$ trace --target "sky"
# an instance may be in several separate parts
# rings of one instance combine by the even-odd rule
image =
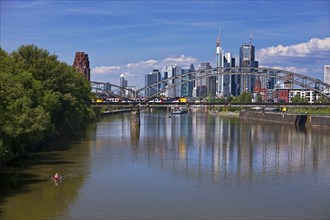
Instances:
[[[0,0],[0,47],[9,53],[18,49],[21,45],[33,44],[57,56],[60,61],[72,65],[76,51],[88,53],[90,64],[92,81],[107,82],[119,85],[119,75],[124,74],[130,86],[143,87],[146,74],[150,73],[154,69],[161,69],[165,66],[178,65],[187,69],[192,62],[197,70],[203,61],[210,62],[212,67],[216,67],[216,38],[220,30],[221,40],[221,45],[224,51],[232,53],[233,57],[238,58],[240,46],[251,41],[256,49],[256,60],[260,61],[258,66],[276,68],[306,75],[323,80],[324,76],[324,65],[330,64],[330,0],[262,0],[258,1],[252,0],[237,1],[233,0],[132,0],[73,0],[69,1],[53,0]]]

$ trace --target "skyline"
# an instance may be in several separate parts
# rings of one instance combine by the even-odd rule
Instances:
[[[144,87],[144,76],[154,69],[161,69],[167,65],[179,65],[184,68],[188,67],[192,62],[197,70],[200,62],[209,61],[214,68],[216,60],[216,38],[221,28],[221,45],[225,52],[233,53],[233,57],[238,58],[239,47],[245,43],[249,43],[252,34],[252,43],[256,49],[256,59],[261,67],[278,68],[306,75],[323,80],[323,73],[324,65],[330,64],[330,0],[300,1],[226,1],[197,1],[184,0],[174,1],[119,1],[115,0],[107,1],[13,1],[1,0],[0,5],[1,9],[0,30],[0,47],[10,53],[21,45],[32,44],[49,51],[49,53],[57,55],[59,60],[72,66],[75,52],[84,52],[88,54],[91,68],[91,80],[107,82],[119,85],[120,75],[124,73],[129,86]]]

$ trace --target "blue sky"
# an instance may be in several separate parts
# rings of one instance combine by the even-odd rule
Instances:
[[[217,0],[163,0],[155,1],[151,0],[143,1],[113,0],[89,1],[85,0],[61,1],[49,0],[29,1],[1,0],[1,12],[0,39],[1,47],[8,52],[15,50],[21,45],[34,44],[41,48],[48,50],[52,54],[56,54],[60,60],[71,65],[76,51],[82,51],[88,54],[92,69],[91,80],[119,84],[119,75],[124,73],[130,86],[140,87],[144,85],[144,75],[156,68],[161,68],[166,65],[179,65],[186,68],[192,62],[197,69],[201,61],[209,61],[214,67],[216,38],[220,27],[221,31],[221,44],[225,52],[231,52],[234,57],[238,57],[239,46],[248,42],[252,33],[252,42],[256,49],[256,58],[261,66],[280,68],[307,75],[323,80],[323,66],[330,63],[330,0],[302,0],[298,1],[288,0],[241,1]]]

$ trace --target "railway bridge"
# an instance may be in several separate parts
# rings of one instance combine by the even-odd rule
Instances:
[[[308,89],[314,91],[330,100],[330,85],[318,79],[305,75],[284,70],[259,67],[227,67],[223,68],[213,68],[200,70],[177,75],[174,76],[143,87],[138,89],[127,87],[123,87],[106,82],[97,82],[91,81],[92,90],[97,94],[104,93],[112,97],[120,97],[124,98],[128,101],[133,101],[140,97],[143,97],[143,101],[145,102],[164,93],[166,91],[174,88],[180,85],[190,83],[194,81],[212,77],[235,75],[240,75],[243,77],[250,75],[256,76],[265,80],[272,79],[272,78],[279,82],[292,85],[296,88]],[[150,96],[145,96],[145,91],[151,88],[157,91],[157,92]],[[126,96],[118,95],[122,90],[121,94],[126,94]],[[164,89],[161,85],[166,85]]]

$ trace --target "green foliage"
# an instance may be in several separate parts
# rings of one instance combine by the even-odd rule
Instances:
[[[298,94],[296,95],[292,98],[292,103],[307,103],[307,100],[303,98],[299,95]]]
[[[263,102],[262,101],[262,95],[261,94],[257,94],[256,98],[256,102],[259,103]]]
[[[252,102],[252,98],[250,93],[244,92],[242,94],[233,98],[232,103],[250,103]]]
[[[330,103],[330,99],[324,96],[322,96],[314,102],[318,103]]]
[[[70,66],[57,60],[56,55],[50,55],[46,50],[40,49],[33,45],[26,45],[9,54],[0,48],[0,164],[4,161],[15,157],[35,148],[41,143],[54,135],[73,131],[81,126],[88,120],[95,117],[95,113],[91,107],[91,99],[92,97],[90,84],[83,75],[78,73]]]

